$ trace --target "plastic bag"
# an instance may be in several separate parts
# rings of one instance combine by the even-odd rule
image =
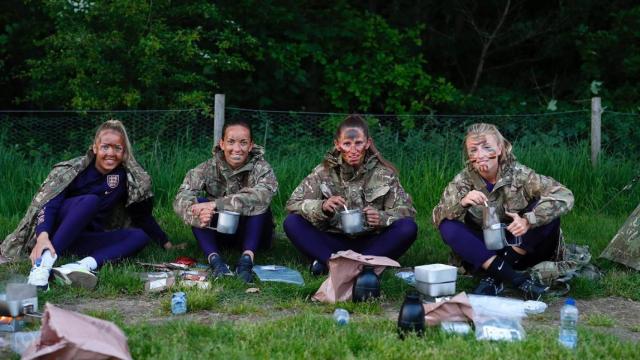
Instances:
[[[34,341],[38,340],[40,337],[40,331],[34,331],[30,332],[16,332],[12,334],[11,345],[11,349],[15,352],[21,355],[31,344]]]
[[[526,334],[521,324],[521,319],[526,316],[524,300],[490,296],[473,295],[468,296],[474,312],[474,320],[476,340],[490,340],[519,341],[524,339]]]

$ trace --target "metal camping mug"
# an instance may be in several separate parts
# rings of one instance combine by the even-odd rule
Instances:
[[[505,224],[497,223],[483,229],[483,235],[485,244],[488,250],[500,250],[506,246],[506,239],[504,230]]]
[[[342,227],[343,231],[348,234],[354,234],[363,231],[364,225],[364,219],[362,211],[359,209],[353,209],[351,210],[345,210],[339,213],[340,215]]]
[[[239,223],[240,213],[236,212],[228,211],[222,211],[218,213],[217,227],[209,227],[207,228],[215,230],[220,233],[231,234],[235,234]]]

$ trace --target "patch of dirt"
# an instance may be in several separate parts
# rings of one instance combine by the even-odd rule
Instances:
[[[613,335],[624,341],[640,341],[640,302],[622,298],[613,297],[576,301],[580,312],[580,324],[595,331]],[[162,310],[161,300],[146,298],[122,298],[118,299],[94,300],[90,302],[78,304],[65,304],[59,305],[63,308],[86,313],[115,311],[121,314],[127,324],[146,322],[151,323],[159,323],[176,319]],[[295,309],[288,310],[270,309],[266,306],[265,310],[259,313],[237,314],[222,313],[206,310],[188,313],[180,318],[207,324],[224,321],[252,322],[268,321],[297,314]],[[544,313],[530,316],[524,319],[523,325],[526,329],[547,329],[551,331],[558,331],[560,307],[564,304],[564,299],[555,299],[548,303],[548,308]],[[614,324],[610,327],[590,325],[588,319],[594,316],[601,316],[606,319],[612,320]],[[396,321],[398,314],[398,309],[390,305],[384,305],[382,317],[387,318],[392,321]]]

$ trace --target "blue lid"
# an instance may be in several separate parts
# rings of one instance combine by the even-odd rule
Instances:
[[[572,305],[576,306],[575,305],[575,300],[572,298],[567,298],[567,301],[566,299],[565,304]]]

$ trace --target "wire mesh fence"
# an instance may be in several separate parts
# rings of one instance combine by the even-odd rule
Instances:
[[[102,112],[0,112],[0,134],[3,138],[3,146],[10,146],[22,153],[32,157],[42,157],[67,155],[74,156],[86,150],[91,143],[94,131],[101,122],[111,118],[119,119],[124,122],[137,151],[143,151],[157,144],[175,143],[188,147],[210,147],[213,140],[214,115],[195,109],[183,110]],[[408,149],[415,151],[460,149],[464,129],[473,122],[493,122],[515,146],[534,144],[552,146],[588,143],[590,138],[590,112],[586,110],[577,111],[536,114],[490,115],[382,115],[364,114],[370,126],[372,136],[380,150],[392,158],[403,155]],[[225,109],[225,121],[242,120],[251,123],[255,142],[266,147],[268,153],[273,152],[283,154],[294,151],[303,151],[310,147],[330,147],[336,127],[347,114],[270,111],[264,111],[229,107]],[[640,154],[640,114],[605,112],[602,116],[602,147],[605,154],[637,159]]]

